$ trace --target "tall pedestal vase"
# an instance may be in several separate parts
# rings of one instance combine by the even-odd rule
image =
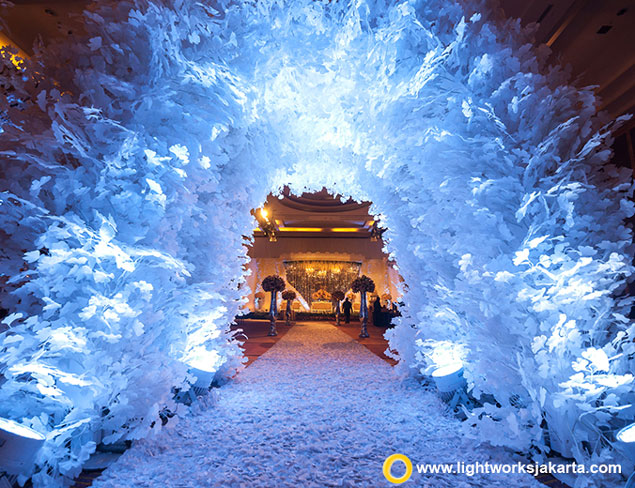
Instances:
[[[366,301],[366,292],[361,290],[360,294],[361,298],[360,307],[360,319],[362,323],[361,326],[361,332],[359,335],[360,338],[366,338],[370,337],[367,330],[367,326],[368,312]]]
[[[340,290],[336,290],[332,292],[331,297],[334,303],[335,303],[335,307],[336,325],[339,326],[341,325],[340,320],[341,314],[341,310],[340,303],[345,297],[345,293]]]
[[[286,310],[285,315],[286,321],[286,325],[291,325],[292,308],[291,307],[291,300],[287,300]]]
[[[361,332],[359,337],[364,338],[368,338],[369,336],[367,329],[368,310],[367,306],[366,297],[366,292],[373,292],[375,289],[375,283],[367,276],[362,274],[362,276],[354,280],[351,286],[351,290],[355,293],[360,293],[360,319],[362,323]]]
[[[277,291],[273,290],[275,291],[271,291],[270,319],[270,330],[267,336],[277,336],[276,324],[277,310]]]

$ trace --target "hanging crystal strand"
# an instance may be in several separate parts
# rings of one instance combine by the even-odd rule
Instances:
[[[277,302],[276,298],[277,294],[277,291],[273,290],[271,292],[270,319],[271,326],[268,336],[277,336],[276,324],[277,306]]]
[[[361,329],[360,338],[368,338],[369,336],[367,329],[367,320],[368,312],[366,302],[366,291],[360,291],[361,300],[360,307],[360,318],[362,321]]]

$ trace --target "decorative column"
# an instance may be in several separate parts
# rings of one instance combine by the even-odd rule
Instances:
[[[285,289],[285,281],[279,275],[269,275],[262,281],[262,288],[267,292],[271,292],[270,319],[270,330],[267,336],[277,336],[276,324],[277,308],[277,292]]]
[[[359,337],[362,338],[368,338],[369,336],[367,329],[368,311],[366,301],[366,293],[375,291],[375,284],[372,279],[363,274],[362,276],[354,280],[351,286],[353,293],[360,293],[360,309],[361,331]]]

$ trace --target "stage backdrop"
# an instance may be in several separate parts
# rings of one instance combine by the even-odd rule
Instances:
[[[401,285],[403,280],[392,262],[385,258],[379,259],[361,259],[360,255],[348,256],[341,254],[325,257],[315,253],[297,253],[291,255],[290,259],[278,258],[253,258],[247,266],[250,271],[244,286],[246,297],[248,301],[242,309],[246,311],[267,311],[269,306],[269,299],[262,300],[259,308],[255,298],[255,293],[262,291],[261,283],[265,276],[272,274],[278,274],[284,278],[287,283],[287,288],[292,289],[298,293],[298,300],[303,310],[311,309],[312,293],[322,288],[331,293],[336,289],[340,289],[346,292],[350,289],[350,284],[355,277],[365,274],[371,277],[376,284],[376,292],[381,295],[388,294],[397,301],[402,296]],[[339,268],[339,273],[334,272]]]
[[[309,304],[313,302],[312,294],[321,289],[331,293],[337,290],[347,291],[350,287],[352,281],[360,275],[361,263],[357,262],[335,261],[284,261],[284,266],[288,283],[296,289]]]

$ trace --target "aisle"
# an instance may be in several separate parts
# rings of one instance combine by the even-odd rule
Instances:
[[[458,421],[442,414],[444,406],[435,395],[414,382],[397,380],[388,364],[329,323],[308,322],[297,324],[275,345],[228,385],[220,389],[216,404],[200,410],[154,440],[138,442],[94,482],[94,487],[249,487],[373,487],[394,486],[382,476],[382,465],[387,456],[398,452],[408,455],[413,463],[498,462],[516,462],[502,451],[460,438]],[[418,474],[415,468],[412,478],[401,486],[450,487],[543,487],[530,476],[516,474],[479,476]],[[397,463],[393,469],[396,476],[403,474],[403,464]]]

